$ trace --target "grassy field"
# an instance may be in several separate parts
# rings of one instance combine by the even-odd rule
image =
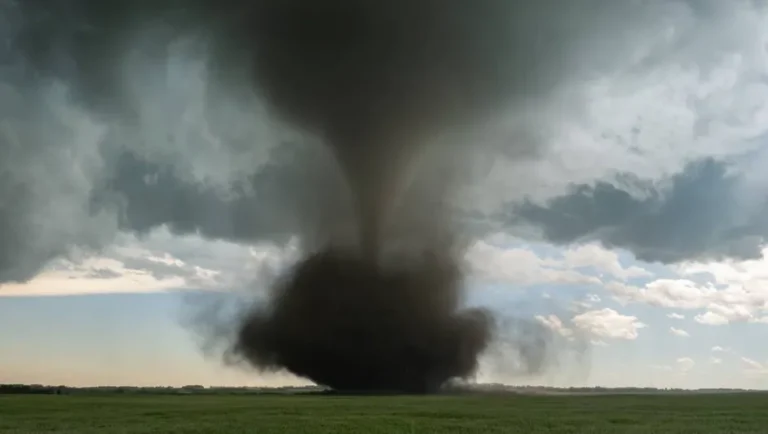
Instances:
[[[94,396],[9,396],[0,396],[0,434],[53,433],[254,433],[258,434],[325,433],[655,433],[768,433],[768,395],[734,394],[730,395],[562,396],[478,396],[382,397],[303,396],[128,396],[118,395]]]

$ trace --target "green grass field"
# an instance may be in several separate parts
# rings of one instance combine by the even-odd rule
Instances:
[[[727,395],[566,396],[440,396],[418,397],[266,396],[127,396],[117,395],[95,396],[0,396],[0,434],[50,433],[269,433],[280,434],[303,433],[651,433],[667,432],[682,433],[768,433],[768,394],[733,394]]]

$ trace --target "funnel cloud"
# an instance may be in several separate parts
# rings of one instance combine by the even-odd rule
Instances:
[[[242,18],[251,24],[227,43],[253,61],[252,78],[269,105],[286,120],[317,137],[334,157],[353,204],[356,233],[345,242],[334,239],[302,260],[275,286],[267,306],[256,305],[241,325],[233,349],[259,368],[280,368],[338,390],[392,390],[410,392],[433,392],[450,379],[467,377],[475,371],[478,357],[490,341],[492,320],[488,311],[461,309],[462,281],[461,265],[449,239],[411,239],[407,251],[392,249],[395,238],[389,230],[393,222],[419,210],[397,208],[397,201],[408,187],[406,173],[418,172],[417,157],[430,137],[458,124],[468,124],[500,106],[513,90],[506,79],[511,25],[506,1],[488,0],[477,2],[390,2],[335,0],[322,2],[290,1],[258,3],[253,14]],[[424,230],[426,234],[441,222],[435,218]]]

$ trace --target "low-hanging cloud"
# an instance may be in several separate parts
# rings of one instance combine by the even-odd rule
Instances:
[[[589,185],[576,185],[567,193],[540,204],[529,201],[513,205],[503,218],[510,222],[531,225],[539,230],[544,239],[557,244],[565,244],[588,241],[598,241],[610,248],[621,248],[634,253],[637,258],[650,262],[657,261],[668,263],[698,260],[715,260],[724,258],[749,259],[761,257],[764,240],[768,232],[762,217],[768,205],[768,199],[760,195],[760,185],[739,170],[743,165],[707,159],[689,164],[682,173],[673,176],[661,185],[638,179],[630,174],[618,175],[618,183],[600,182]]]

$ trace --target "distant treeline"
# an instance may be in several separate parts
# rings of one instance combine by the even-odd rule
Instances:
[[[558,387],[536,386],[513,386],[502,384],[476,384],[474,385],[460,385],[451,387],[446,391],[465,392],[489,392],[546,393],[555,394],[559,393],[570,394],[587,394],[591,393],[598,394],[602,393],[607,394],[647,394],[670,393],[674,394],[681,393],[728,393],[751,392],[759,392],[754,390],[723,388],[711,388],[693,389],[671,388],[637,387],[602,387],[598,386],[590,387]]]
[[[48,386],[36,385],[14,384],[4,384],[0,386],[0,394],[60,394],[62,389],[66,389],[62,386]]]
[[[326,389],[315,387],[292,387],[270,388],[244,387],[207,387],[200,385],[189,385],[181,387],[147,387],[125,386],[77,387],[43,385],[35,384],[31,385],[25,384],[0,384],[0,394],[36,394],[59,395],[86,394],[142,394],[165,395],[212,394],[285,394],[315,392],[321,392]]]
[[[181,387],[146,387],[124,386],[76,387],[32,384],[0,384],[0,394],[36,394],[59,395],[90,394],[141,394],[164,395],[210,395],[281,394],[332,393],[328,389],[316,386],[298,387],[208,387],[200,385],[189,385]],[[556,394],[650,394],[668,393],[675,394],[700,393],[726,393],[759,392],[741,389],[714,388],[693,390],[689,389],[638,387],[612,388],[598,387],[574,387],[566,388],[531,386],[512,386],[500,384],[481,384],[477,385],[453,386],[445,389],[444,393],[512,393],[535,394],[539,393]]]

